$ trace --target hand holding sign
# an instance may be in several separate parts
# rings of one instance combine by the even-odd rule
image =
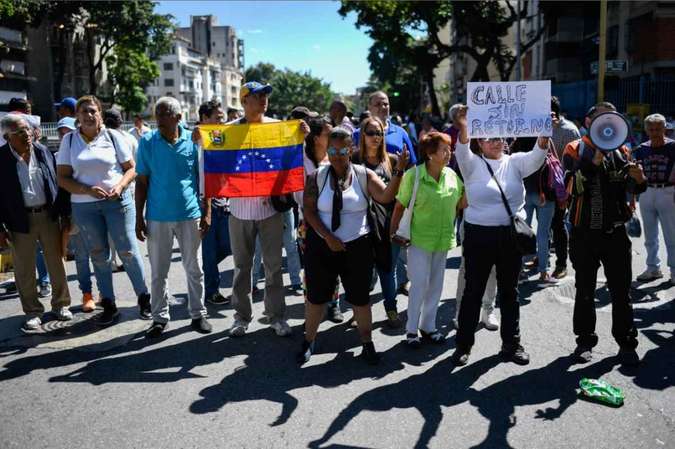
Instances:
[[[550,81],[531,81],[527,82],[470,82],[467,87],[468,95],[468,123],[469,135],[473,138],[508,137],[531,137],[550,136],[552,132],[552,125],[550,101]]]

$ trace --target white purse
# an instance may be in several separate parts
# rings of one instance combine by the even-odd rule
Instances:
[[[411,225],[414,206],[416,199],[417,192],[419,184],[419,168],[417,165],[415,168],[415,180],[412,195],[408,205],[404,211],[397,230],[395,236],[407,241],[411,241]]]

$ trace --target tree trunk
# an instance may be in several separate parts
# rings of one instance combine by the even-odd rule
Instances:
[[[434,86],[434,78],[433,69],[429,69],[425,71],[424,79],[427,85],[427,88],[429,92],[430,102],[431,100],[432,114],[433,116],[440,117],[441,114]]]
[[[87,54],[89,69],[88,73],[89,81],[89,92],[92,96],[97,94],[96,69],[94,62],[94,56],[95,46],[93,45],[94,37],[90,32],[86,31],[84,34],[84,38],[86,39],[87,50]]]

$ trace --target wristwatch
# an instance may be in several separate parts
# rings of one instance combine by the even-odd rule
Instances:
[[[394,169],[392,172],[392,174],[393,176],[402,177],[404,173],[404,171],[399,169]]]

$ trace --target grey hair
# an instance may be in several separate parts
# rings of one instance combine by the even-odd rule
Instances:
[[[1,133],[4,137],[11,132],[23,121],[28,124],[26,120],[22,115],[16,114],[8,114],[0,119],[0,125]]]
[[[166,96],[158,99],[156,103],[154,109],[156,115],[157,111],[160,106],[165,107],[171,113],[176,115],[181,114],[181,106],[178,100],[173,97]]]
[[[664,125],[664,127],[667,123],[665,118],[662,114],[656,113],[648,116],[644,119],[644,123],[645,127],[651,124],[655,124],[660,123]]]
[[[460,109],[464,107],[464,105],[460,103],[458,103],[453,105],[449,108],[449,112],[448,112],[450,120],[454,122]]]

